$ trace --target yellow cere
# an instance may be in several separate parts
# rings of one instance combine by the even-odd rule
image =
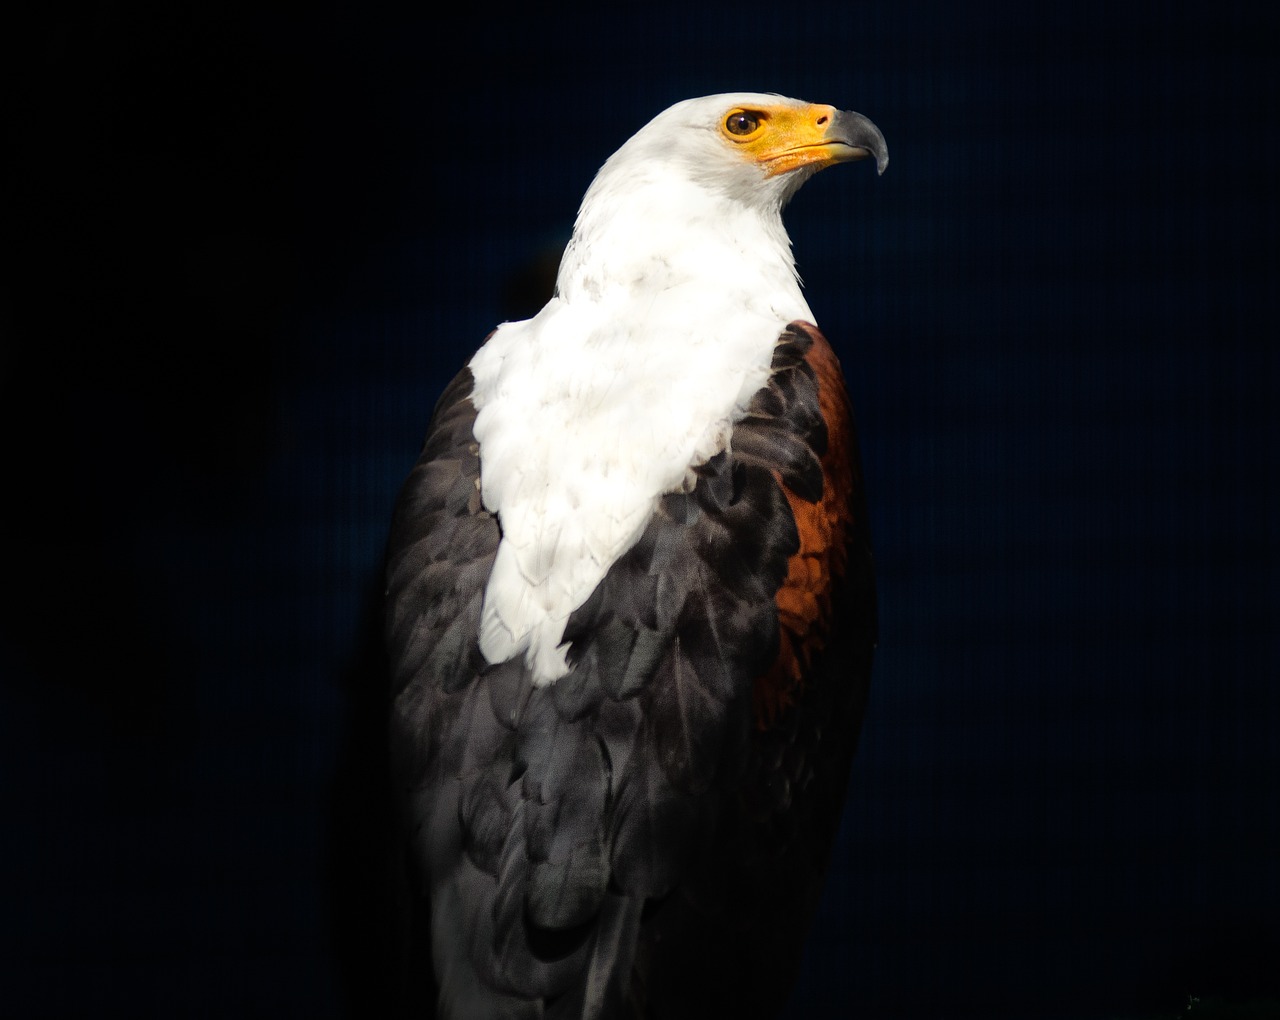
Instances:
[[[834,107],[824,105],[793,106],[787,105],[768,105],[757,107],[735,107],[727,111],[721,122],[721,136],[740,150],[743,157],[758,163],[770,177],[810,165],[820,169],[834,164],[859,158],[863,153],[832,132],[839,113]]]

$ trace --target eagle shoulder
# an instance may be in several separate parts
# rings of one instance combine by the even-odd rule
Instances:
[[[501,536],[500,523],[479,499],[480,459],[469,371],[457,376],[436,407],[423,451],[398,501],[387,558],[387,638],[393,666],[393,760],[418,887],[431,902],[433,955],[445,1015],[524,1016],[557,1006],[575,1014],[623,1007],[658,1016],[692,1015],[722,998],[730,975],[750,1011],[785,994],[796,965],[835,829],[865,689],[873,630],[834,623],[845,610],[874,615],[857,468],[840,466],[856,453],[839,366],[816,328],[796,323],[777,340],[768,384],[754,396],[724,451],[693,469],[693,487],[661,496],[639,539],[611,567],[564,627],[569,672],[551,685],[535,685],[523,656],[490,664],[477,647],[485,588]],[[762,955],[769,966],[743,966]]]

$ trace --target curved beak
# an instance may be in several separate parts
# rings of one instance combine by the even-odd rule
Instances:
[[[878,174],[883,174],[889,161],[887,145],[881,132],[871,120],[861,114],[850,111],[836,111],[827,130],[828,143],[848,148],[849,154],[843,161],[859,160],[871,156],[875,157]]]
[[[843,111],[827,105],[796,106],[781,104],[760,108],[762,123],[755,135],[741,141],[743,156],[762,165],[769,177],[804,169],[813,172],[835,164],[875,157],[879,173],[883,173],[888,161],[887,145],[877,126],[860,113]]]

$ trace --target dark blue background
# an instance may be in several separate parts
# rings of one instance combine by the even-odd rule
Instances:
[[[1280,994],[1277,589],[1277,22],[1263,4],[669,5],[372,14],[329,3],[298,19],[260,10],[189,15],[158,5],[45,15],[37,29],[8,33],[11,160],[3,381],[7,589],[0,695],[0,1012],[16,1016],[374,1016],[386,1005],[391,925],[379,888],[385,803],[377,778],[383,707],[374,629],[378,564],[391,506],[440,389],[497,320],[526,314],[598,163],[651,116],[678,98],[734,89],[769,90],[865,112],[884,130],[893,160],[879,181],[865,164],[828,171],[804,187],[787,216],[812,308],[843,359],[858,412],[880,576],[881,636],[871,703],[833,872],[795,1003],[796,1017],[1173,1017],[1191,994],[1245,1000]]]

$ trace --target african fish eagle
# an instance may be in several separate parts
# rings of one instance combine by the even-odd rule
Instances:
[[[865,116],[767,94],[723,94],[681,102],[662,112],[606,161],[586,193],[549,302],[530,320],[501,323],[437,401],[421,455],[399,497],[388,547],[386,632],[392,667],[392,757],[416,905],[424,912],[421,971],[432,976],[437,1015],[452,1018],[769,1016],[781,1009],[794,978],[835,833],[865,701],[876,629],[872,565],[856,438],[841,369],[802,295],[781,209],[819,168],[873,155],[882,173],[889,157],[882,134]]]

